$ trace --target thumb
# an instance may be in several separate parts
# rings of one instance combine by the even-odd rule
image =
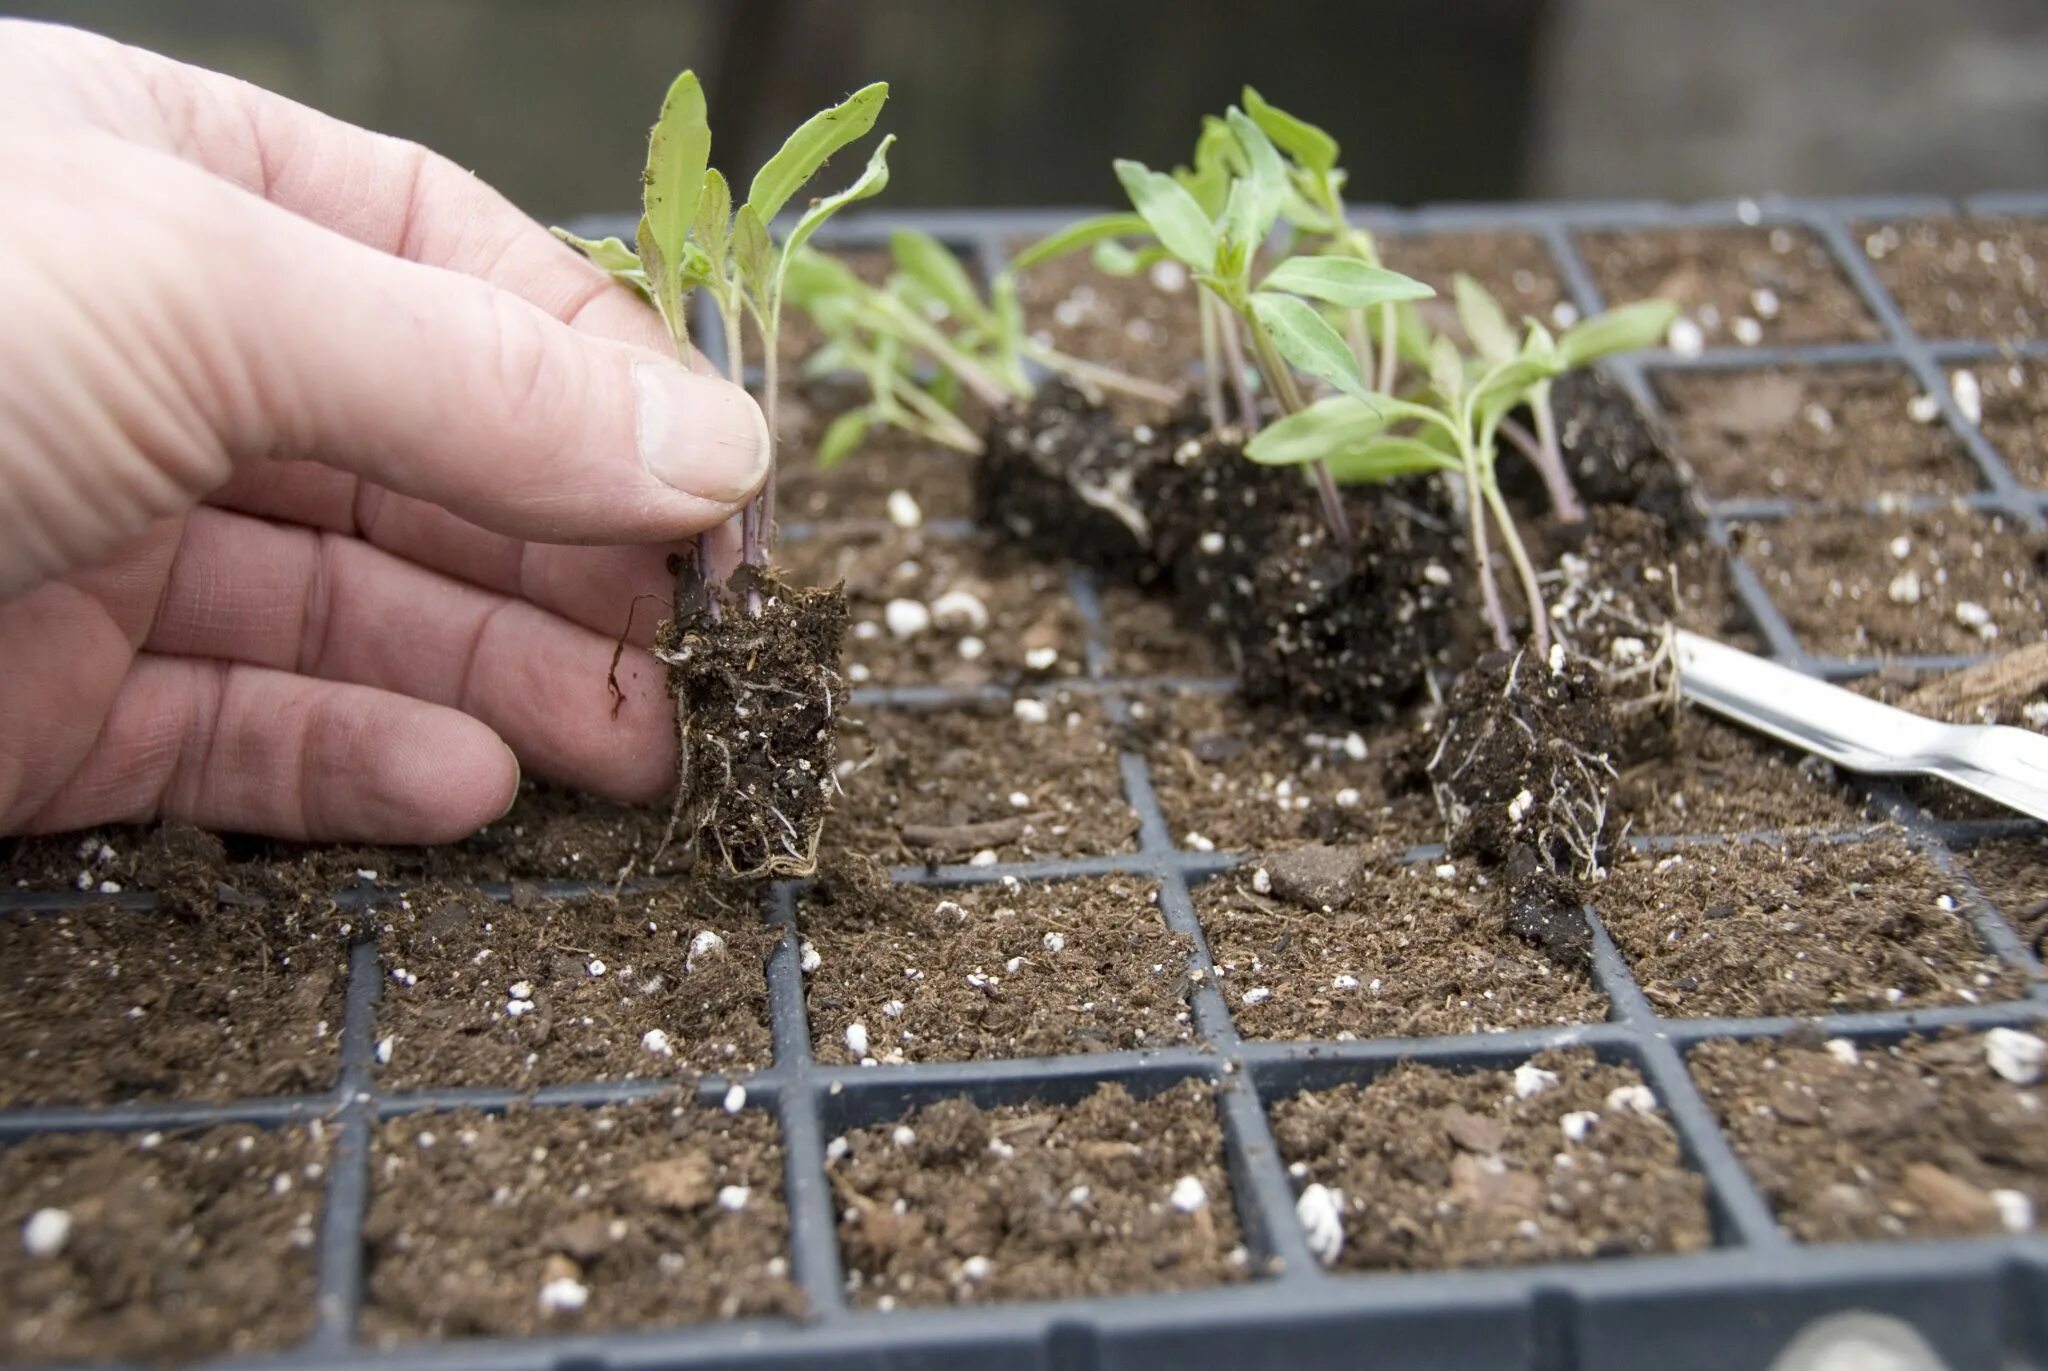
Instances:
[[[12,207],[0,234],[0,296],[23,303],[0,334],[0,505],[0,594],[90,560],[225,481],[236,462],[308,457],[444,507],[482,526],[516,537],[557,542],[665,542],[720,524],[761,484],[770,454],[765,420],[744,390],[643,349],[582,333],[520,298],[477,279],[385,255],[313,224],[173,158],[90,134],[31,146],[0,145],[0,194]],[[77,224],[100,229],[95,253],[79,253]]]

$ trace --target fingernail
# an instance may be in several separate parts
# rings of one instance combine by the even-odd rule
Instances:
[[[765,478],[769,456],[768,430],[759,406],[742,388],[720,379],[694,375],[678,364],[638,361],[633,368],[639,453],[644,465],[653,475],[671,487],[718,503],[739,503],[752,495]]]

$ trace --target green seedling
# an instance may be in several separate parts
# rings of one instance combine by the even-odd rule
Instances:
[[[871,131],[888,96],[886,83],[873,83],[803,123],[753,178],[744,202],[735,207],[727,179],[709,164],[711,137],[703,91],[694,73],[686,71],[672,84],[651,134],[643,180],[643,212],[632,248],[615,238],[592,242],[558,229],[556,233],[616,278],[634,287],[655,304],[681,356],[689,355],[689,298],[701,288],[711,300],[722,321],[728,376],[737,383],[743,375],[742,319],[752,321],[762,349],[763,403],[771,444],[770,473],[760,493],[741,514],[741,558],[746,565],[765,566],[771,554],[774,525],[774,453],[780,383],[777,345],[791,271],[809,239],[837,212],[884,189],[888,179],[887,154],[894,135],[882,138],[860,175],[845,190],[805,204],[779,245],[769,226],[835,154]],[[701,539],[698,556],[699,575],[709,575]],[[707,607],[715,616],[718,600],[710,595]]]
[[[1558,375],[1608,354],[1646,346],[1662,336],[1675,311],[1663,301],[1627,305],[1580,323],[1557,338],[1533,319],[1519,339],[1507,328],[1505,316],[1476,283],[1465,282],[1458,301],[1476,351],[1468,357],[1446,336],[1428,337],[1418,318],[1408,320],[1403,331],[1411,358],[1427,368],[1426,400],[1341,393],[1285,417],[1255,436],[1246,448],[1251,460],[1270,465],[1323,464],[1337,484],[1384,482],[1420,473],[1441,473],[1461,485],[1484,614],[1497,646],[1511,650],[1514,640],[1491,569],[1488,524],[1498,530],[1522,589],[1538,654],[1548,656],[1551,639],[1547,612],[1537,575],[1497,482],[1497,439],[1513,411],[1547,401],[1549,383]],[[1560,459],[1554,462],[1558,482],[1568,489]]]

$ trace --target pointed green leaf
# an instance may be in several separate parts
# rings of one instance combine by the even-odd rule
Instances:
[[[1358,377],[1356,360],[1341,336],[1314,309],[1296,297],[1260,290],[1249,297],[1250,309],[1286,362],[1346,393],[1367,401],[1370,393]]]
[[[1464,390],[1464,361],[1456,346],[1448,337],[1438,334],[1432,340],[1427,364],[1432,386],[1447,409],[1455,410],[1460,407]]]
[[[1245,447],[1246,456],[1262,465],[1298,465],[1320,460],[1326,461],[1346,450],[1361,446],[1382,434],[1393,417],[1385,410],[1350,394],[1325,397],[1297,413],[1283,416],[1257,433]]]
[[[1532,389],[1559,374],[1561,366],[1556,355],[1530,355],[1524,354],[1493,366],[1482,375],[1473,386],[1470,402],[1477,429],[1487,430],[1526,399]]]
[[[693,71],[685,71],[672,83],[650,135],[646,165],[643,174],[644,219],[666,263],[679,263],[692,218],[696,213],[709,156],[711,138],[702,89]]]
[[[1093,265],[1104,274],[1122,277],[1132,277],[1147,270],[1157,262],[1171,258],[1172,254],[1155,243],[1135,251],[1114,240],[1108,240],[1097,244],[1092,257]]]
[[[1501,361],[1515,356],[1518,350],[1515,330],[1495,298],[1474,278],[1461,272],[1454,275],[1453,288],[1458,316],[1467,336],[1480,355],[1490,361]]]
[[[1426,472],[1457,469],[1459,464],[1455,458],[1422,439],[1403,436],[1383,436],[1358,447],[1335,454],[1326,461],[1332,476],[1341,485],[1374,483]]]
[[[1427,372],[1430,366],[1434,334],[1413,302],[1399,302],[1395,305],[1396,327],[1396,354],[1402,362]]]
[[[750,203],[740,208],[733,220],[733,257],[741,280],[758,295],[765,294],[775,261],[773,247],[763,218]]]
[[[890,249],[898,268],[919,284],[961,321],[985,326],[992,320],[968,271],[953,253],[934,238],[918,230],[903,228],[891,232]]]
[[[1215,266],[1218,244],[1215,228],[1194,197],[1170,176],[1152,170],[1137,162],[1119,159],[1115,164],[1116,172],[1134,206],[1163,246],[1193,269],[1206,272]]]
[[[1614,308],[1568,329],[1557,343],[1566,368],[1577,367],[1600,357],[1650,346],[1663,339],[1678,314],[1677,306],[1665,300],[1647,300]]]
[[[839,464],[865,440],[876,417],[873,410],[866,405],[849,410],[835,418],[820,438],[816,455],[817,464],[822,469],[829,469]]]
[[[1228,125],[1246,162],[1246,172],[1232,184],[1224,213],[1225,233],[1237,243],[1255,252],[1265,241],[1278,219],[1287,182],[1286,167],[1269,137],[1240,110],[1233,107],[1226,114]]]
[[[1340,152],[1339,143],[1324,130],[1270,104],[1252,87],[1248,85],[1241,90],[1245,112],[1277,147],[1303,166],[1320,173],[1327,173],[1335,168]]]
[[[895,139],[895,135],[885,135],[875,149],[859,178],[843,191],[815,202],[800,218],[783,246],[781,261],[786,264],[790,254],[798,250],[827,221],[846,206],[877,194],[887,186],[889,176],[887,154]],[[780,290],[779,269],[776,289]]]
[[[1144,217],[1130,211],[1092,216],[1060,229],[1019,252],[1010,262],[1011,270],[1020,272],[1042,263],[1103,242],[1122,238],[1148,235],[1152,232]]]
[[[876,82],[857,91],[841,104],[811,117],[788,138],[780,150],[759,170],[749,189],[747,203],[765,222],[773,219],[795,193],[807,183],[834,153],[867,133],[873,127],[887,99],[889,88],[886,82]]]
[[[1364,308],[1389,302],[1430,298],[1435,292],[1428,286],[1395,272],[1348,257],[1318,256],[1289,258],[1275,267],[1260,284],[1259,289],[1300,295],[1350,308]]]
[[[1194,151],[1191,169],[1175,169],[1174,178],[1188,190],[1212,221],[1223,212],[1234,171],[1234,164],[1241,160],[1236,139],[1225,121],[1211,115],[1204,117],[1202,128]]]
[[[600,269],[616,276],[641,272],[641,263],[637,254],[615,235],[598,241],[586,239],[557,226],[550,230],[555,237],[573,247]]]
[[[731,229],[732,206],[730,188],[723,175],[714,168],[707,168],[694,217],[694,235],[719,273],[724,274]]]

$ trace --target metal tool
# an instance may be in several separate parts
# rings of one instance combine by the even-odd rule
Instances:
[[[2035,818],[2048,820],[2048,737],[2008,725],[1950,725],[1881,703],[1742,650],[1681,629],[1677,634],[1680,689],[1687,698],[1710,710],[1853,771],[1879,775],[1932,775]]]

